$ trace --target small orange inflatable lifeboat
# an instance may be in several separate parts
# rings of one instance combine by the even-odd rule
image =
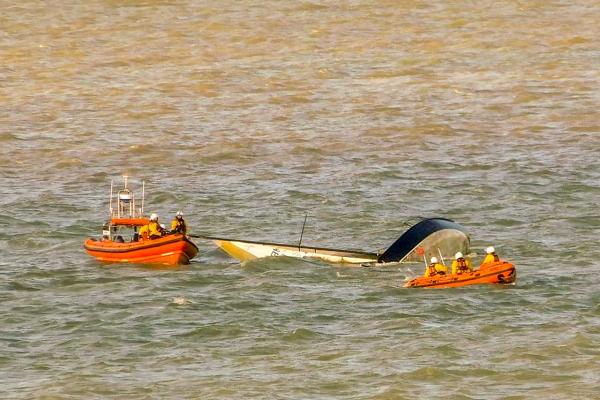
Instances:
[[[407,282],[403,287],[412,288],[446,288],[463,286],[477,284],[506,284],[513,283],[516,279],[516,270],[513,264],[502,260],[497,262],[482,264],[479,269],[474,271],[460,274],[438,275],[427,277],[420,277]]]
[[[188,264],[192,258],[198,254],[198,247],[184,234],[168,234],[156,239],[149,239],[142,237],[138,234],[138,229],[150,222],[143,214],[143,197],[142,199],[142,208],[136,209],[134,195],[127,187],[127,176],[124,176],[124,188],[116,194],[116,210],[113,205],[112,181],[109,211],[110,218],[103,228],[102,239],[96,239],[90,238],[84,241],[84,247],[87,253],[99,260],[105,262],[118,262],[164,264],[169,265]]]

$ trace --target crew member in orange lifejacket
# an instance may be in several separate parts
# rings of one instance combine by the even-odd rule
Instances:
[[[466,272],[470,272],[473,270],[472,267],[470,260],[464,258],[463,254],[461,252],[457,252],[455,255],[455,259],[452,264],[452,274],[461,274]]]
[[[483,261],[482,264],[491,263],[500,261],[499,257],[495,251],[495,248],[492,246],[490,246],[486,248],[486,256]]]
[[[446,275],[447,271],[447,267],[444,265],[439,263],[437,257],[431,257],[430,264],[426,267],[424,276],[426,277],[430,277],[438,275]]]

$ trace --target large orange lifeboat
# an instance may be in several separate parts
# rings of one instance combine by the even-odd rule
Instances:
[[[479,269],[474,271],[460,274],[438,275],[427,277],[420,277],[409,281],[403,286],[409,288],[448,288],[455,287],[478,284],[507,284],[515,282],[516,278],[516,270],[513,264],[506,261],[500,261],[482,264]]]
[[[109,211],[110,218],[103,228],[102,239],[89,238],[83,243],[86,252],[100,261],[107,262],[145,263],[170,265],[187,264],[198,254],[198,247],[185,235],[180,233],[172,234],[167,234],[159,238],[151,239],[138,235],[139,228],[149,223],[149,219],[143,215],[143,196],[141,208],[136,208],[134,195],[127,187],[127,177],[124,176],[124,188],[116,194],[116,208],[113,208],[113,191],[111,182],[111,191]]]

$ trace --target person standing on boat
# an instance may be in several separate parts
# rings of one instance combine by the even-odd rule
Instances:
[[[444,265],[439,263],[437,257],[431,257],[430,264],[426,267],[424,276],[427,277],[431,277],[437,275],[446,275],[447,271],[447,267]]]
[[[495,248],[492,246],[490,246],[486,248],[486,255],[482,263],[483,264],[489,263],[498,262],[500,261],[499,257],[495,251]]]
[[[182,211],[177,211],[176,215],[172,222],[171,223],[171,233],[179,233],[185,235],[186,235],[187,231],[187,226],[185,220],[184,220]]]
[[[455,255],[455,259],[452,264],[452,274],[461,274],[467,272],[471,272],[473,269],[470,260],[466,259],[461,252],[457,252]]]
[[[150,217],[150,221],[148,225],[148,230],[149,238],[152,239],[156,239],[162,237],[164,231],[160,224],[158,220],[158,216],[156,213],[152,213]]]

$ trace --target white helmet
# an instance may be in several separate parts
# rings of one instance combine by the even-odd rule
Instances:
[[[150,221],[157,221],[158,219],[158,215],[156,213],[152,213],[150,217]]]
[[[455,259],[463,258],[464,257],[462,253],[463,252],[457,252],[455,255]]]
[[[438,263],[438,261],[437,257],[431,257],[431,263]]]
[[[177,211],[176,216],[179,216],[183,217],[183,214],[181,210],[179,211]]]
[[[495,252],[495,248],[492,246],[490,246],[485,249],[485,250],[487,254],[491,254]]]

